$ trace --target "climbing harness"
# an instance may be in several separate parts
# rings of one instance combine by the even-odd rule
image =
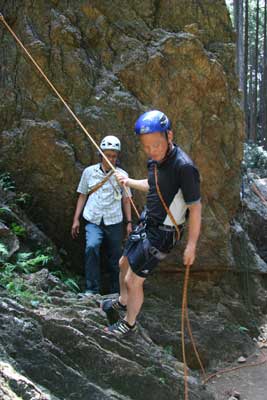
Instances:
[[[91,142],[102,156],[113,171],[113,172],[117,172],[115,168],[95,141],[84,126],[79,119],[66,102],[41,68],[26,48],[6,21],[3,15],[0,12],[0,20],[11,34],[15,40],[23,50],[34,65],[48,84],[58,97],[83,131],[87,135]],[[138,218],[139,218],[139,214],[137,209],[131,197],[129,189],[125,186],[124,186],[126,193],[127,193],[132,206]]]

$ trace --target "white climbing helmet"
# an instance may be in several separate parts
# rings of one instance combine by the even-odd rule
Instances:
[[[105,137],[104,137],[101,142],[100,145],[101,150],[110,150],[121,151],[121,145],[120,141],[117,137],[110,135]]]

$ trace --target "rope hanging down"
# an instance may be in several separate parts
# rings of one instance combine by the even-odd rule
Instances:
[[[202,370],[203,378],[206,379],[206,374],[198,352],[192,332],[191,326],[188,313],[187,295],[188,291],[188,286],[190,270],[191,265],[186,265],[185,275],[184,280],[182,302],[181,325],[181,334],[182,350],[182,354],[184,370],[184,399],[187,400],[189,399],[188,394],[188,370],[186,357],[185,344],[185,320],[186,322],[188,331],[193,348],[201,369]],[[164,208],[166,212],[173,224],[175,228],[177,235],[177,240],[179,240],[181,235],[179,228],[171,211],[168,207],[163,197],[158,183],[157,164],[154,164],[154,173],[156,189],[159,197]]]
[[[48,84],[56,94],[61,101],[80,127],[88,137],[92,143],[105,160],[110,167],[115,173],[116,169],[106,156],[84,126],[79,119],[66,102],[52,83],[32,56],[20,40],[6,21],[1,12],[0,14],[0,20],[11,34],[19,45],[27,55],[28,57],[43,77]],[[130,195],[128,188],[125,185],[124,188],[129,197],[132,206],[138,218],[140,218],[138,211]]]

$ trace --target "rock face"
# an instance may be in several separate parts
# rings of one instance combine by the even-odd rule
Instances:
[[[258,183],[258,181],[252,173],[251,173],[245,183],[244,199],[241,217],[241,221],[243,226],[255,247],[258,254],[267,264],[267,248],[266,244],[267,230],[267,203],[264,199],[264,194],[267,188],[266,183],[262,190],[262,199],[256,193],[260,194],[261,192],[257,191],[257,187],[255,192],[255,187]]]
[[[11,298],[7,291],[0,288],[0,392],[1,398],[9,400],[18,399],[66,399],[131,400],[146,399],[161,400],[184,399],[183,368],[181,361],[181,335],[180,326],[181,304],[174,298],[157,296],[157,282],[147,288],[148,294],[138,327],[138,332],[131,336],[119,340],[104,333],[103,328],[108,324],[105,316],[99,307],[100,295],[89,298],[77,299],[76,295],[68,291],[67,287],[43,269],[34,274],[24,276],[25,284],[38,290],[39,298],[43,300],[38,303],[24,304],[17,298]],[[231,290],[227,292],[203,282],[192,288],[192,297],[189,304],[189,315],[197,347],[204,366],[218,370],[218,361],[222,364],[232,362],[240,356],[250,354],[254,345],[250,337],[256,334],[255,328],[246,308],[238,294]],[[188,370],[189,398],[193,400],[211,400],[215,398],[201,385],[198,373]],[[187,361],[190,368],[199,368],[193,352],[188,334],[185,334]],[[208,299],[201,296],[208,288],[210,295]]]
[[[145,283],[146,298],[138,323],[138,330],[136,334],[120,340],[105,334],[103,329],[108,323],[105,314],[100,310],[99,303],[105,298],[98,295],[87,298],[72,293],[67,280],[62,281],[42,266],[41,260],[33,265],[35,273],[29,273],[29,259],[25,258],[25,251],[33,255],[36,248],[51,247],[54,252],[54,265],[57,261],[53,243],[27,219],[15,203],[19,198],[15,192],[0,192],[0,245],[0,264],[1,268],[0,283],[0,398],[4,400],[21,400],[94,399],[102,400],[113,399],[129,400],[150,399],[161,400],[184,399],[183,371],[181,341],[181,297],[184,282],[180,279],[174,284],[173,276],[166,275],[163,286],[162,275],[157,274]],[[258,334],[256,327],[261,310],[266,311],[267,293],[256,276],[251,279],[249,293],[240,293],[240,283],[231,270],[232,275],[220,276],[220,282],[210,279],[208,274],[202,279],[190,279],[188,302],[188,312],[196,345],[202,362],[207,372],[218,370],[218,364],[228,365],[242,355],[252,354],[254,343],[251,339]],[[199,365],[194,353],[190,337],[186,328],[185,333],[186,358],[189,369],[189,398],[195,400],[212,400],[213,396],[200,384]],[[20,229],[14,230],[13,222],[26,230],[22,238]],[[3,254],[3,244],[7,250]]]
[[[202,179],[202,194],[204,205],[203,230],[197,265],[205,268],[229,266],[232,262],[229,244],[230,221],[236,210],[239,200],[239,168],[242,155],[242,116],[238,105],[239,99],[234,73],[234,52],[232,28],[226,6],[221,0],[195,2],[182,0],[160,1],[63,1],[51,0],[11,2],[0,0],[0,8],[6,19],[97,142],[106,134],[117,134],[122,140],[123,151],[121,157],[123,166],[135,179],[146,176],[145,157],[133,133],[134,122],[141,112],[153,108],[162,109],[172,120],[175,139],[190,155],[200,168]],[[35,203],[31,216],[59,246],[65,248],[76,265],[81,262],[82,247],[72,242],[69,235],[76,198],[75,192],[81,172],[87,165],[97,161],[97,153],[58,99],[24,56],[4,27],[0,26],[1,47],[0,92],[1,96],[0,143],[1,169],[11,171],[19,188],[34,195]],[[136,193],[137,204],[141,207],[144,199]]]
[[[24,212],[16,203],[18,199],[16,193],[9,191],[4,191],[0,186],[0,243],[4,249],[0,250],[0,265],[8,261],[11,261],[13,256],[20,252],[29,252],[33,253],[40,250],[49,252],[54,265],[61,265],[62,261],[55,245],[36,225],[31,222]]]
[[[53,305],[35,310],[22,306],[18,303],[0,295],[1,322],[0,327],[1,334],[0,349],[2,361],[0,365],[0,380],[3,393],[9,395],[5,388],[22,399],[82,399],[113,400],[147,399],[151,398],[152,392],[154,400],[183,399],[183,384],[182,365],[176,360],[153,343],[144,332],[135,337],[120,341],[104,334],[103,329],[105,322],[95,301],[77,301],[72,297],[62,296],[63,292],[57,289],[58,295],[50,293]],[[190,398],[196,400],[213,399],[213,397],[198,384],[196,379],[191,376],[189,380],[190,388]],[[7,399],[17,398],[10,395]]]

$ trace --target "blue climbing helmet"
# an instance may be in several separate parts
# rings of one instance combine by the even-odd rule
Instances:
[[[135,124],[135,132],[137,135],[148,134],[158,132],[166,132],[171,129],[171,123],[167,116],[162,112],[157,110],[151,110],[141,115],[138,119]]]

